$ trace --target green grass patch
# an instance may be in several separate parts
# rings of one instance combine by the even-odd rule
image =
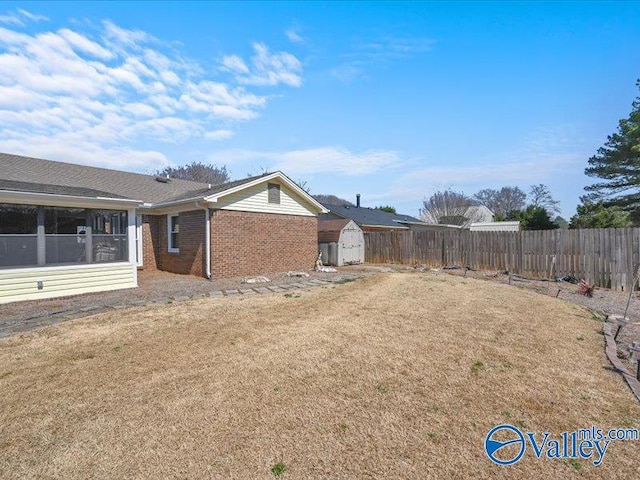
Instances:
[[[386,386],[381,384],[377,384],[376,387],[375,386],[377,392],[381,394],[385,394],[388,393],[389,389]]]
[[[277,477],[281,476],[287,470],[287,466],[283,463],[281,462],[277,462],[271,469],[271,471],[274,476]]]
[[[480,371],[485,370],[485,366],[483,362],[479,361],[475,361],[471,367],[471,372],[475,374],[479,373]]]

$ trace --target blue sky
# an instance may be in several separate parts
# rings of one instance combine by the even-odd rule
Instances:
[[[588,160],[630,111],[640,70],[640,2],[494,3],[356,3],[52,2],[1,2],[0,17],[0,151],[148,173],[169,164],[177,165],[195,160],[226,164],[234,178],[279,168],[296,180],[306,181],[312,193],[330,193],[350,199],[361,192],[364,206],[391,204],[404,213],[417,215],[423,198],[445,187],[471,194],[482,188],[546,183],[561,202],[563,217],[571,217],[585,185],[593,182],[582,174]]]

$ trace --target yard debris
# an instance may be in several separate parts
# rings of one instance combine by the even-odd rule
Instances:
[[[310,276],[308,273],[300,271],[291,271],[287,272],[286,276],[291,277],[308,277]]]
[[[258,277],[253,277],[243,278],[241,282],[241,283],[246,284],[267,283],[271,281],[270,279],[264,276],[256,276]]]
[[[320,267],[316,267],[316,271],[319,272],[328,273],[332,273],[337,272],[337,269],[336,269],[332,267],[322,266],[318,266]]]
[[[455,270],[463,268],[457,265],[447,265],[443,267],[443,270]]]
[[[577,292],[582,295],[589,297],[593,297],[593,291],[595,286],[588,283],[586,280],[582,279],[579,283]]]
[[[322,253],[320,253],[316,261],[315,267],[315,271],[319,272],[328,273],[332,273],[337,272],[337,269],[330,267],[324,266],[322,260]],[[305,275],[308,276],[310,275]]]
[[[572,284],[577,284],[580,282],[574,276],[568,275],[564,277],[563,276],[561,280]]]

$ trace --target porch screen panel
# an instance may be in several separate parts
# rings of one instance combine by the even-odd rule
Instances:
[[[28,206],[8,204],[0,204],[0,268],[9,267],[34,266],[38,264],[37,251],[37,207],[33,206]]]
[[[87,230],[86,226],[87,214],[86,209],[52,208],[45,208],[46,260],[46,265],[67,264],[74,264],[87,263],[86,242],[87,244]]]

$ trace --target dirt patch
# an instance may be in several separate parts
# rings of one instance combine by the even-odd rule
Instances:
[[[199,300],[176,304],[114,311],[0,340],[0,478],[160,478],[272,478],[277,470],[285,478],[538,478],[631,478],[637,474],[638,442],[615,442],[599,468],[586,461],[538,460],[528,453],[515,467],[500,467],[489,462],[483,448],[484,438],[491,427],[506,422],[537,432],[559,432],[596,425],[603,427],[640,427],[640,406],[604,356],[601,326],[587,311],[572,304],[503,285],[427,272],[423,274],[385,274],[341,285],[323,286],[288,297],[284,294]]]

